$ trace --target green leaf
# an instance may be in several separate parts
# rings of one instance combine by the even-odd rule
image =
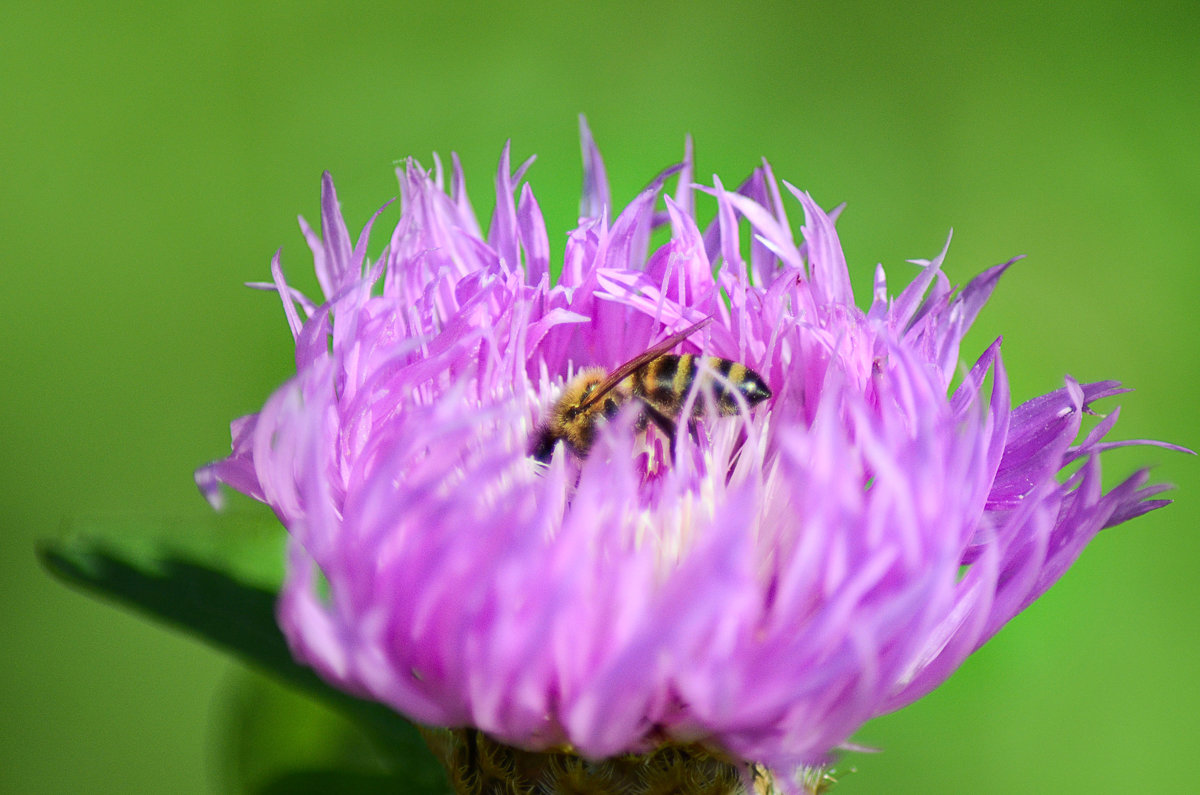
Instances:
[[[216,694],[211,715],[211,747],[208,755],[212,763],[213,791],[254,793],[289,770],[341,770],[382,775],[392,772],[380,753],[377,742],[372,741],[358,724],[323,703],[252,668],[239,666],[239,670],[231,671]]]
[[[78,523],[64,539],[39,544],[38,555],[49,572],[70,584],[117,601],[228,651],[248,664],[316,698],[346,715],[377,741],[391,768],[404,773],[405,791],[416,793],[448,793],[445,776],[414,725],[383,704],[356,698],[325,683],[311,669],[294,662],[274,618],[277,588],[282,576],[284,533],[276,522],[237,516],[190,522],[87,521]]]

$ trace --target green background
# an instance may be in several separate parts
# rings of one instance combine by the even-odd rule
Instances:
[[[202,644],[64,588],[36,567],[33,543],[80,517],[164,517],[187,522],[209,513],[190,481],[193,467],[228,450],[227,421],[257,408],[290,370],[290,337],[276,297],[240,286],[267,277],[270,254],[281,245],[289,278],[307,288],[309,259],[294,216],[317,220],[320,171],[332,170],[353,232],[395,191],[393,160],[459,152],[477,208],[487,218],[494,165],[507,137],[517,158],[540,156],[530,175],[558,252],[577,211],[580,172],[576,114],[588,114],[620,204],[681,154],[685,133],[696,137],[698,172],[736,183],[765,155],[780,176],[810,191],[826,207],[849,201],[838,227],[862,297],[876,261],[889,266],[894,287],[912,272],[904,259],[933,256],[954,227],[947,270],[957,282],[1018,252],[1030,257],[1008,273],[963,350],[971,357],[1000,332],[1016,399],[1055,389],[1067,372],[1081,379],[1120,378],[1139,391],[1124,397],[1118,438],[1159,437],[1198,447],[1196,294],[1200,283],[1200,27],[1194,2],[1186,2],[956,4],[782,3],[736,8],[730,2],[586,4],[265,4],[9,3],[0,30],[0,270],[4,291],[0,441],[0,577],[5,595],[0,627],[0,790],[7,792],[211,792],[237,787],[229,768],[249,764],[229,742],[231,721],[276,756],[316,759],[345,739],[329,714],[268,685]],[[866,726],[857,738],[886,751],[855,757],[838,793],[1191,792],[1200,778],[1199,469],[1195,458],[1143,448],[1107,457],[1108,482],[1147,462],[1180,488],[1178,505],[1102,535],[1062,582],[924,701]]]

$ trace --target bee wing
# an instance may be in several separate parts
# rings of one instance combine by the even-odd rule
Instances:
[[[643,365],[663,355],[676,345],[689,337],[698,330],[712,322],[713,317],[708,317],[667,338],[621,365],[607,375],[604,380],[594,387],[585,401],[579,405],[579,410],[583,411],[600,401],[605,395]]]

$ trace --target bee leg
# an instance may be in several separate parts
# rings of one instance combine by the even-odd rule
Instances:
[[[661,431],[666,435],[670,442],[670,453],[672,460],[675,455],[677,428],[675,421],[646,401],[643,401],[642,410],[642,416],[649,420]]]
[[[700,440],[698,425],[695,419],[689,419],[687,423],[688,432],[694,444],[699,444]],[[671,458],[675,459],[675,452],[678,433],[676,428],[676,433],[671,436]]]

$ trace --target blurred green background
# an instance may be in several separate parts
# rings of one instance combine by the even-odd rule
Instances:
[[[209,511],[192,486],[192,468],[228,450],[227,421],[257,408],[290,370],[290,337],[276,297],[240,286],[267,277],[270,254],[281,245],[290,279],[309,288],[309,255],[294,222],[298,213],[317,221],[320,171],[332,170],[353,232],[395,191],[393,160],[459,152],[480,215],[490,214],[492,173],[505,138],[517,157],[540,156],[530,175],[558,252],[577,212],[580,171],[576,114],[586,112],[605,158],[618,205],[681,155],[685,133],[695,135],[699,173],[736,183],[766,155],[779,175],[808,190],[826,207],[849,201],[838,227],[861,294],[879,260],[899,285],[913,272],[904,259],[934,256],[954,226],[947,271],[957,282],[1018,252],[1030,257],[1008,273],[963,350],[970,357],[1001,331],[1015,399],[1057,388],[1063,376],[1122,379],[1139,390],[1123,398],[1119,438],[1162,438],[1198,447],[1196,294],[1200,283],[1200,25],[1195,2],[932,4],[531,3],[478,7],[473,4],[46,3],[9,2],[0,31],[0,266],[4,281],[0,573],[5,596],[0,628],[0,790],[7,792],[216,792],[236,787],[229,767],[249,764],[229,742],[231,722],[281,758],[328,755],[345,732],[329,714],[266,683],[200,643],[62,587],[36,566],[33,543],[81,516],[203,518]],[[924,701],[866,726],[857,738],[886,751],[855,757],[838,793],[1193,792],[1199,778],[1200,650],[1200,470],[1195,459],[1152,449],[1115,452],[1106,463],[1110,482],[1144,462],[1180,487],[1177,505],[1102,535],[1061,583]]]

